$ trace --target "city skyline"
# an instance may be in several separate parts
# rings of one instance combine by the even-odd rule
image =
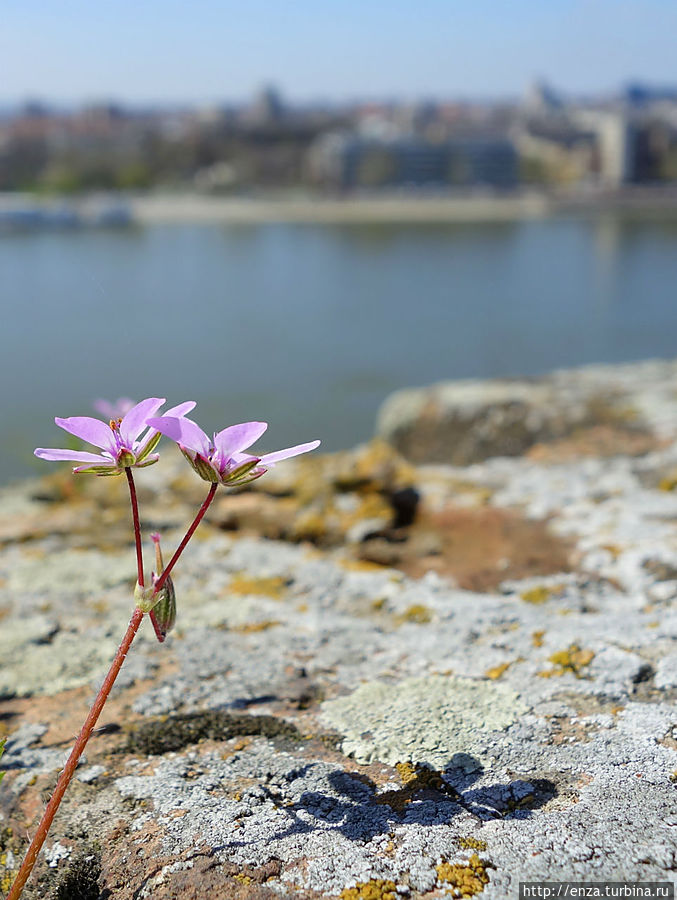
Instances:
[[[635,80],[659,86],[677,83],[672,37],[677,29],[677,6],[666,0],[555,0],[545,5],[535,0],[517,0],[509,5],[499,0],[452,4],[447,0],[420,0],[419,4],[374,2],[362,7],[353,0],[320,6],[301,0],[291,8],[261,0],[246,6],[207,0],[190,5],[149,0],[140,8],[124,0],[110,7],[73,0],[66,9],[52,0],[43,0],[28,9],[16,0],[7,0],[3,8],[3,27],[0,37],[3,72],[0,101],[4,105],[35,98],[64,105],[108,99],[130,104],[244,102],[261,84],[272,83],[292,102],[344,102],[365,98],[494,100],[518,97],[538,77],[573,95],[610,93]]]

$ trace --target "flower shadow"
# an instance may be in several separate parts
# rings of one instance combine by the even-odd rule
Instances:
[[[405,762],[396,766],[403,786],[382,791],[368,775],[336,769],[324,777],[322,787],[316,790],[294,790],[294,782],[311,775],[317,764],[312,763],[287,775],[288,786],[281,784],[262,788],[265,798],[288,817],[288,826],[271,835],[271,839],[278,840],[322,830],[338,832],[352,841],[368,842],[378,835],[390,832],[393,826],[402,823],[429,826],[449,824],[454,817],[464,812],[469,813],[484,821],[495,818],[527,818],[557,794],[555,784],[547,779],[518,778],[508,783],[476,785],[484,770],[477,758],[461,753],[453,756],[442,771]]]

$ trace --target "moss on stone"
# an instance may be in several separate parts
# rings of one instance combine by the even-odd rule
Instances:
[[[135,727],[129,735],[126,747],[127,752],[157,755],[178,750],[202,740],[224,741],[234,737],[246,735],[259,735],[269,738],[281,738],[299,742],[303,740],[301,733],[292,725],[274,716],[262,715],[233,714],[223,711],[215,710],[178,715],[163,716]]]
[[[76,855],[60,879],[52,896],[53,900],[99,900],[101,893],[101,889],[99,881],[101,874],[101,866],[100,853],[96,850],[91,848]]]

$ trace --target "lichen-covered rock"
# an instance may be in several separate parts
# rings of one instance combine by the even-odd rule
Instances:
[[[186,898],[420,898],[455,893],[498,900],[517,895],[520,880],[672,880],[677,862],[674,792],[677,775],[677,613],[677,491],[660,486],[664,472],[677,471],[677,446],[668,443],[644,456],[493,458],[470,467],[413,467],[381,444],[315,461],[305,477],[301,465],[249,494],[223,494],[175,569],[178,625],[162,646],[144,622],[64,801],[25,897],[29,900],[88,892],[128,900]],[[5,489],[0,508],[0,738],[7,736],[0,799],[0,889],[6,890],[129,617],[136,571],[124,480],[76,482],[58,476]],[[167,553],[181,537],[205,491],[169,462],[163,479],[152,469],[138,473],[144,526],[162,529]],[[409,522],[381,524],[398,509],[392,497],[411,488]],[[647,422],[665,397],[651,392],[638,375]],[[301,516],[307,533],[335,529],[332,545],[299,540]],[[367,561],[368,552],[397,554],[400,571]],[[664,438],[671,417],[663,409]]]
[[[594,452],[604,446],[609,456],[623,451],[645,453],[661,439],[677,435],[677,397],[672,386],[677,380],[677,363],[659,361],[618,366],[592,366],[528,379],[476,380],[449,381],[427,387],[397,391],[385,400],[378,415],[376,432],[406,458],[416,463],[441,463],[463,466],[497,456],[519,456],[535,445],[577,437],[579,452],[589,434]],[[600,438],[600,428],[608,438]]]

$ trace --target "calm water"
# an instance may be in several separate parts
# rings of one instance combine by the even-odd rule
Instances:
[[[191,397],[200,403],[196,416],[207,430],[252,417],[270,421],[270,449],[321,436],[327,449],[349,446],[371,434],[377,406],[392,389],[448,378],[529,374],[585,363],[677,355],[677,225],[605,221],[561,220],[501,225],[445,226],[173,226],[114,232],[0,236],[0,362],[2,410],[0,482],[47,466],[31,457],[33,446],[60,446],[62,432],[53,425],[53,415],[90,414],[92,398],[161,395],[174,403]]]

